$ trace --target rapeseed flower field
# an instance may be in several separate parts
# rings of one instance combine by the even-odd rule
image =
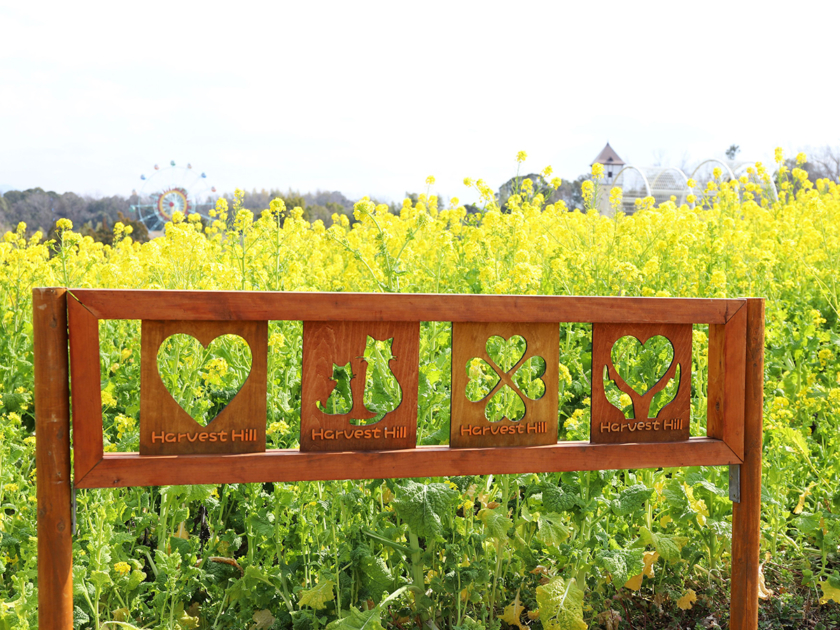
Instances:
[[[502,209],[485,181],[464,180],[479,195],[481,212],[469,214],[456,198],[444,206],[430,193],[405,201],[397,215],[365,198],[355,205],[355,223],[336,215],[329,227],[276,200],[258,216],[241,207],[241,194],[218,203],[212,224],[176,213],[163,236],[138,245],[127,227],[117,223],[112,247],[80,235],[62,218],[52,242],[20,225],[0,245],[0,629],[37,628],[36,528],[31,289],[38,286],[221,290],[404,292],[767,298],[761,620],[768,627],[840,627],[840,185],[834,181],[809,181],[804,169],[787,169],[778,154],[778,195],[769,194],[770,173],[760,165],[735,182],[716,179],[686,197],[686,203],[642,201],[634,214],[606,217],[594,210],[601,195],[620,208],[622,191],[601,189],[597,170],[583,188],[583,211],[548,202],[526,178]],[[78,628],[509,628],[575,629],[726,627],[731,523],[726,467],[416,480],[143,488],[79,491],[74,578],[75,617]],[[111,321],[100,324],[106,451],[136,451],[138,440],[139,322]],[[300,423],[301,323],[271,322],[269,332],[268,447],[296,447]],[[451,327],[431,321],[421,326],[418,443],[434,444],[448,441]],[[560,439],[587,440],[589,431],[591,328],[584,323],[560,328]],[[694,327],[692,434],[705,434],[707,329]],[[234,360],[215,359],[195,382],[193,394],[224,390],[242,376]]]

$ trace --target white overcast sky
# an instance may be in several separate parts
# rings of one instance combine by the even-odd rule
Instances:
[[[639,165],[721,156],[731,143],[740,144],[743,158],[770,160],[777,144],[791,151],[810,146],[839,145],[837,61],[839,3],[703,2],[383,2],[113,2],[0,0],[0,189],[34,187],[87,194],[128,194],[156,164],[192,162],[220,191],[259,188],[340,190],[353,199],[366,194],[399,201],[405,192],[425,190],[425,177],[436,175],[435,192],[468,200],[462,179],[482,177],[495,188],[516,172],[515,152],[527,150],[529,172],[551,164],[559,176],[570,179],[584,171],[607,140],[626,161]]]

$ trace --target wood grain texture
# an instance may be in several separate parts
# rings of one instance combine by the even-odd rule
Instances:
[[[140,455],[207,454],[259,452],[265,450],[267,390],[267,321],[210,322],[206,321],[166,321],[144,320],[141,325],[140,443]],[[252,360],[251,371],[239,392],[221,412],[204,427],[195,421],[178,403],[168,391],[159,374],[157,358],[158,350],[166,338],[176,334],[186,334],[195,338],[206,347],[219,336],[229,334],[241,336],[250,346]]]
[[[731,597],[731,617],[730,626],[732,630],[756,630],[758,626],[758,604],[760,555],[761,471],[763,428],[764,330],[764,299],[748,299],[746,307],[746,352],[744,425],[744,451],[740,477],[741,502],[733,504]]]
[[[707,436],[717,439],[723,439],[725,388],[725,343],[726,339],[725,324],[709,324],[707,364],[708,369],[707,384]]]
[[[300,450],[305,451],[331,451],[401,449],[414,448],[416,441],[419,357],[419,322],[317,322],[305,321],[303,327],[303,342]],[[351,420],[368,420],[378,415],[364,408],[363,395],[368,364],[363,358],[368,335],[379,341],[392,339],[390,368],[401,388],[402,398],[399,406],[376,423],[365,425],[352,424]],[[353,376],[350,383],[353,407],[347,414],[327,414],[318,409],[317,402],[325,405],[336,383],[332,379],[334,365],[345,365],[350,362]]]
[[[70,453],[70,423],[68,363],[67,300],[66,289],[37,288],[33,290],[34,383],[36,434],[38,563],[38,621],[40,630],[71,630],[73,626],[72,545]]]
[[[559,326],[555,324],[511,323],[467,323],[455,322],[452,328],[452,387],[450,401],[450,446],[457,447],[519,446],[557,443],[558,403]],[[525,416],[516,422],[506,418],[492,422],[485,417],[485,408],[492,398],[505,384],[521,397],[525,407]],[[466,395],[469,362],[475,357],[483,359],[499,376],[498,384],[481,401],[471,402]],[[532,357],[543,357],[547,369],[542,377],[545,384],[545,393],[539,400],[532,400],[522,393],[512,379],[518,369]],[[526,350],[517,363],[506,372],[487,354],[486,345],[489,338],[495,335],[507,340],[516,335],[522,336],[526,342]]]
[[[468,322],[480,319],[487,322],[556,323],[562,322],[635,323],[725,323],[744,303],[743,299],[491,295],[327,293],[307,292],[261,292],[74,289],[73,293],[98,317],[104,319],[223,320],[379,321],[435,321]]]
[[[74,479],[82,479],[103,457],[103,447],[100,352],[98,320],[70,294],[67,300],[69,327],[70,358],[72,395],[73,429]]]
[[[688,440],[690,433],[690,407],[692,356],[692,325],[614,324],[593,324],[593,331],[591,418],[590,441],[598,444],[636,442],[671,442]],[[625,336],[635,337],[642,345],[657,334],[666,337],[672,344],[674,351],[674,359],[665,373],[653,387],[642,395],[638,393],[623,380],[612,362],[611,351],[616,341]],[[623,412],[607,400],[603,378],[605,366],[611,378],[621,391],[629,395],[634,404],[635,419],[626,419]],[[680,382],[675,398],[658,412],[656,418],[649,418],[648,412],[654,396],[666,387],[669,380],[675,377],[677,365],[681,366]],[[667,428],[675,420],[679,421],[677,428]],[[640,426],[641,422],[645,423],[644,428],[629,429]]]
[[[724,361],[724,423],[721,437],[739,457],[744,457],[745,401],[745,375],[747,355],[747,323],[748,309],[746,305],[736,313],[725,326]],[[763,327],[762,329],[762,344],[763,342]]]
[[[132,453],[107,453],[104,459],[79,485],[86,488],[161,485],[282,482],[313,480],[373,479],[549,472],[711,465],[723,465],[740,461],[722,441],[705,438],[692,438],[686,442],[669,443],[593,445],[585,442],[564,442],[551,445],[501,448],[452,448],[445,446],[419,446],[413,449],[390,451],[324,452],[302,452],[298,450],[270,450],[256,454],[205,456],[142,456]]]

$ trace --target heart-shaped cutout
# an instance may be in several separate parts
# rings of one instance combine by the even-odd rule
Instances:
[[[508,340],[500,336],[491,336],[486,343],[486,351],[488,355],[496,364],[500,368],[506,373],[510,371],[522,358],[525,354],[527,346],[526,341],[521,335],[513,335]]]
[[[238,335],[222,335],[214,339],[205,348],[196,338],[186,334],[174,334],[165,339],[158,350],[157,357],[158,372],[164,385],[177,403],[201,426],[207,426],[237,394],[245,382],[252,367],[252,354],[248,343]]]
[[[643,344],[636,338],[632,336],[624,336],[617,340],[611,349],[611,358],[614,367],[623,380],[639,395],[644,395],[654,387],[670,368],[674,358],[674,349],[672,343],[665,336],[657,335],[650,338]]]

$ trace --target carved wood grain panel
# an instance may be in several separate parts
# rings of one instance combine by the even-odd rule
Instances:
[[[559,347],[559,325],[539,323],[468,323],[454,322],[452,336],[452,375],[450,447],[520,446],[553,444],[557,441]],[[469,377],[466,368],[473,358],[484,359],[496,372],[500,380],[486,397],[477,402],[470,401],[466,394]],[[545,393],[539,400],[532,400],[522,393],[512,378],[517,370],[531,358],[538,356],[544,358],[546,370],[542,378],[545,384]],[[485,412],[487,404],[505,384],[520,396],[525,406],[525,414],[518,422],[506,418],[493,422],[487,419]],[[508,371],[497,365],[487,353],[486,342],[495,335],[509,340],[514,335],[522,336],[526,342],[525,352],[516,364]]]
[[[144,320],[141,325],[140,443],[140,455],[210,454],[265,452],[267,368],[267,321],[166,321]],[[250,373],[238,393],[218,415],[204,426],[195,421],[179,404],[168,391],[158,371],[157,353],[165,339],[176,334],[185,334],[194,337],[206,348],[218,336],[230,334],[242,337],[250,347],[252,362]]]
[[[414,448],[416,443],[419,354],[419,322],[357,322],[347,321],[323,322],[305,321],[303,325],[303,346],[300,451],[386,450]],[[377,422],[370,424],[353,424],[351,420],[366,421],[378,415],[364,406],[364,390],[368,366],[364,356],[368,336],[380,341],[392,339],[390,369],[400,387],[402,399],[396,409],[387,413]],[[318,408],[318,403],[325,405],[337,382],[332,379],[334,366],[343,366],[350,362],[353,377],[350,381],[352,408],[347,414],[329,414]]]
[[[690,402],[692,359],[692,326],[687,324],[593,324],[591,423],[590,442],[598,444],[615,443],[668,442],[688,440],[690,433]],[[624,336],[634,337],[642,344],[659,335],[668,339],[673,346],[674,358],[664,375],[646,392],[640,394],[627,384],[613,364],[611,354],[614,344]],[[634,419],[626,419],[624,413],[607,400],[604,383],[604,369],[606,365],[609,377],[622,392],[630,396],[634,406]],[[675,377],[677,365],[680,366],[681,378],[675,398],[661,409],[655,418],[648,418],[648,412],[654,396],[666,387],[670,379]]]

